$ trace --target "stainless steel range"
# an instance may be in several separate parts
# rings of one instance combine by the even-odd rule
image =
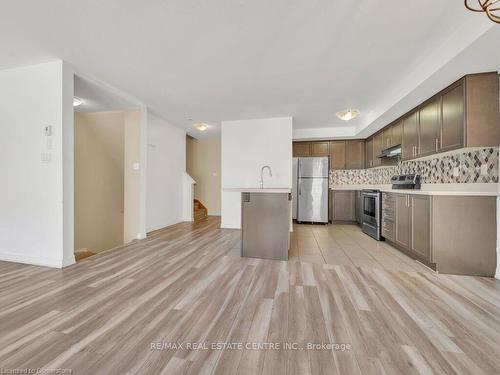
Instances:
[[[381,192],[378,190],[362,190],[363,213],[362,214],[362,231],[367,234],[379,241],[382,240],[381,231]]]

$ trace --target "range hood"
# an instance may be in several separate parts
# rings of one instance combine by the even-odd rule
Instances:
[[[377,156],[378,158],[383,159],[393,158],[400,157],[401,155],[401,145],[397,145],[383,150],[381,154],[382,155]]]

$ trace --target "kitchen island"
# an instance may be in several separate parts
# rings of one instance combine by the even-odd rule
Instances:
[[[229,188],[223,190],[229,192],[241,192],[241,256],[255,258],[281,260],[288,260],[288,252],[290,240],[291,218],[291,189],[285,188]]]

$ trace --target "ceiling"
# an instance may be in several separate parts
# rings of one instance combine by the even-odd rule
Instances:
[[[466,11],[462,1],[452,0],[385,1],[305,0],[214,0],[210,1],[188,0],[106,0],[82,0],[77,3],[65,0],[12,0],[3,2],[0,17],[0,69],[61,59],[69,62],[79,70],[137,98],[166,120],[185,129],[195,137],[217,135],[221,121],[265,117],[294,116],[294,129],[305,136],[335,131],[350,136],[375,128],[385,119],[405,110],[403,99],[474,41],[496,26],[483,15]],[[335,112],[350,107],[360,108],[362,115],[347,125],[335,117]],[[207,122],[211,127],[203,135],[192,127],[194,122]]]
[[[121,96],[109,89],[98,83],[82,77],[75,75],[74,82],[74,95],[82,100],[82,104],[74,108],[76,112],[96,112],[122,110],[133,108],[137,108],[137,103],[136,103]]]

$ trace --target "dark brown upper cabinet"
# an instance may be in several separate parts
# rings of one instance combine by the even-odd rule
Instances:
[[[430,155],[439,151],[440,134],[441,126],[441,98],[437,96],[428,101],[421,106],[419,110],[418,151],[416,156],[425,156]]]
[[[383,134],[384,133],[380,132],[373,137],[373,166],[378,166],[382,165],[382,160],[377,156],[381,155],[382,151],[385,147],[383,147]]]
[[[383,142],[382,149],[386,149],[392,147],[393,145],[393,141],[392,137],[393,131],[393,127],[394,126],[390,125],[385,128],[384,128],[382,132],[383,136]]]
[[[464,143],[465,108],[464,107],[464,86],[462,80],[443,92],[441,96],[441,111],[442,117],[441,132],[439,148],[442,151],[450,150],[462,147]]]
[[[349,140],[347,142],[347,146],[346,169],[363,169],[365,164],[365,142],[362,140]]]
[[[346,169],[346,141],[330,141],[330,169]]]
[[[311,142],[293,142],[293,156],[296,157],[304,157],[311,156]]]
[[[328,156],[330,155],[329,146],[329,142],[327,141],[320,141],[316,142],[311,142],[311,156]]]
[[[373,159],[373,137],[371,137],[367,139],[365,143],[365,166],[366,168],[370,168],[374,166]]]
[[[403,118],[403,138],[402,155],[403,159],[409,159],[413,158],[417,156],[418,144],[418,113],[419,112],[415,111]]]
[[[494,147],[500,145],[500,120],[499,97],[499,76],[497,71],[490,73],[476,74],[466,76],[463,80],[465,84],[465,147]]]
[[[403,124],[402,120],[399,120],[392,125],[392,146],[402,145],[403,125]]]

